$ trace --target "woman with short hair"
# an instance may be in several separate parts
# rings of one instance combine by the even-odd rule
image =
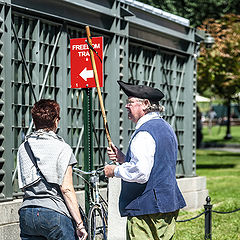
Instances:
[[[55,100],[43,99],[34,104],[31,113],[36,130],[26,137],[25,142],[20,145],[17,156],[18,166],[18,178],[19,186],[24,192],[23,204],[19,210],[20,222],[20,236],[22,240],[41,240],[45,239],[72,240],[80,239],[85,240],[87,237],[87,233],[84,227],[79,210],[76,196],[73,185],[72,172],[72,166],[77,163],[76,159],[70,146],[64,142],[63,138],[57,135],[56,132],[60,118],[60,109],[59,105]]]

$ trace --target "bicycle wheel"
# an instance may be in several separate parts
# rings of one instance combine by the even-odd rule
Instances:
[[[106,217],[107,215],[101,205],[94,205],[90,208],[89,212],[88,221],[88,232],[89,240],[107,240],[107,219]]]

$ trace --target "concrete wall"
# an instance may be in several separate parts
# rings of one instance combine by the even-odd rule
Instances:
[[[181,191],[182,192],[187,205],[184,209],[185,210],[190,210],[190,211],[202,208],[205,203],[206,205],[206,198],[208,195],[208,191],[206,188],[206,177],[193,177],[191,178],[186,178],[178,179],[178,185]]]
[[[16,240],[20,239],[19,234],[18,214],[18,210],[21,204],[22,200],[15,200],[11,202],[5,202],[0,204],[0,240]]]

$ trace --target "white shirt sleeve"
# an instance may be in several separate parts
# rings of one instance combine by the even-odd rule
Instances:
[[[116,167],[114,171],[115,176],[119,178],[121,178],[125,181],[130,182],[135,182],[140,183],[142,184],[147,182],[149,178],[154,162],[154,157],[156,144],[153,138],[148,132],[144,131],[138,133],[137,134],[133,139],[130,148],[131,153],[130,158],[131,156],[130,162],[126,162],[121,165]]]

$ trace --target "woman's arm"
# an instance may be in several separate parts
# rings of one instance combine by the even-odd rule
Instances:
[[[77,227],[77,235],[83,240],[87,239],[87,233],[83,225],[83,220],[82,222],[81,216],[79,211],[77,199],[73,184],[72,173],[72,166],[68,166],[67,170],[64,177],[62,185],[60,187],[62,193],[67,206],[69,210],[71,215],[76,223]]]

